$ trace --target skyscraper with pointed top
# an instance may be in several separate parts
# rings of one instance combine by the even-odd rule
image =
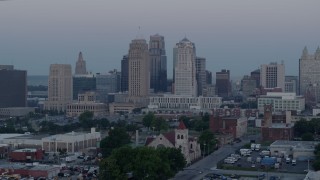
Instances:
[[[150,36],[149,46],[150,64],[150,88],[154,89],[154,92],[165,92],[167,87],[167,58],[165,48],[165,44],[164,37],[158,34]]]
[[[196,51],[195,44],[190,41],[185,37],[186,38],[182,39],[179,43],[177,43],[173,51],[174,53],[174,87],[174,94],[179,95],[196,97],[197,95],[197,91],[196,70]]]
[[[86,67],[86,63],[83,58],[82,52],[79,52],[78,61],[77,59],[75,70],[75,74],[78,75],[87,74]]]
[[[299,60],[299,91],[301,95],[305,95],[306,91],[311,88],[314,93],[314,97],[317,98],[313,101],[319,102],[320,100],[320,50],[319,46],[314,54],[309,54],[307,47],[306,46],[303,50],[301,58]]]

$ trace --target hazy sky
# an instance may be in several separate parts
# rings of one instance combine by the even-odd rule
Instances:
[[[27,70],[29,75],[48,75],[49,65],[55,63],[63,63],[72,64],[73,70],[79,51],[82,51],[89,71],[103,73],[115,68],[120,70],[120,62],[123,55],[127,54],[130,41],[140,35],[148,40],[150,35],[158,33],[165,37],[168,63],[168,76],[172,77],[172,47],[186,35],[188,39],[196,44],[197,55],[207,59],[207,69],[214,73],[223,69],[229,69],[232,76],[241,76],[249,73],[265,63],[284,61],[287,75],[298,75],[298,60],[305,45],[312,54],[320,43],[320,0],[269,0],[265,1],[249,0],[163,0],[159,1],[145,0],[4,0],[0,2],[0,64],[13,64],[18,69]]]

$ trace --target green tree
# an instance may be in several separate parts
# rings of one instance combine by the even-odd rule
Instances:
[[[217,141],[213,133],[209,130],[204,130],[206,131],[203,131],[199,137],[199,142],[203,153],[206,154],[206,152],[210,153],[211,152],[215,149],[217,142]]]
[[[133,179],[150,180],[156,179],[163,180],[169,179],[175,175],[178,171],[184,168],[186,163],[184,157],[179,149],[169,148],[159,148],[157,149],[149,147],[144,147],[132,148],[128,146],[125,146],[114,150],[110,156],[102,161],[100,165],[100,174],[103,179],[127,179],[127,173],[131,173],[133,175]]]
[[[314,138],[312,133],[308,132],[306,133],[304,133],[301,137],[303,142],[304,141],[314,141]]]
[[[100,145],[100,149],[101,147],[104,156],[106,157],[110,155],[113,150],[122,146],[126,145],[130,143],[130,136],[129,136],[124,128],[114,128],[114,129],[109,131],[109,136],[108,136],[102,140],[101,139]]]
[[[151,123],[152,127],[154,127],[156,131],[166,130],[170,127],[169,126],[167,122],[164,118],[161,117],[153,119],[152,124]]]
[[[152,122],[156,119],[154,113],[150,112],[148,114],[143,117],[143,125],[146,127],[150,128],[152,124]]]
[[[296,137],[301,137],[302,135],[303,134],[309,132],[314,133],[314,129],[311,127],[309,122],[304,119],[300,119],[302,120],[297,121],[294,126],[294,132]]]
[[[84,111],[86,112],[81,113],[79,117],[79,121],[83,129],[84,128],[91,128],[93,124],[92,122],[93,118],[93,112],[89,111]]]

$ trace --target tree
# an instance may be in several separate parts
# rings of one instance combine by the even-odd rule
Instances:
[[[310,127],[310,123],[304,119],[300,119],[302,120],[297,121],[294,126],[294,128],[295,136],[299,137],[303,136],[301,135],[308,132],[312,132],[312,133],[314,132],[312,127]]]
[[[154,127],[156,131],[165,130],[167,130],[169,127],[168,122],[167,124],[166,120],[161,117],[153,119],[152,124],[151,123],[152,127]]]
[[[102,154],[106,157],[110,155],[113,150],[122,146],[126,145],[130,143],[130,136],[129,136],[124,128],[114,128],[114,129],[109,131],[109,136],[108,136],[102,140],[101,139],[100,146],[102,150]]]
[[[202,150],[204,154],[206,153],[204,152],[209,151],[208,153],[212,152],[216,146],[217,142],[217,141],[213,133],[209,130],[204,130],[206,131],[203,131],[199,137],[199,142]],[[206,150],[207,148],[209,150]],[[207,145],[204,145],[205,144]]]
[[[314,138],[312,133],[308,132],[306,133],[304,133],[301,137],[303,142],[304,141],[314,141]]]
[[[154,113],[150,112],[148,114],[143,117],[143,125],[146,127],[150,128],[151,127],[152,123],[155,119],[155,117]]]
[[[103,179],[128,179],[127,173],[132,174],[133,179],[151,180],[155,179],[164,180],[169,179],[174,176],[177,172],[185,167],[186,162],[183,155],[179,149],[171,148],[162,148],[142,147],[134,148],[127,146],[125,146],[114,150],[110,156],[102,161],[100,165],[100,174]]]
[[[93,112],[89,111],[84,111],[86,112],[81,113],[79,117],[79,122],[80,122],[82,127],[84,128],[88,128],[92,127],[93,123],[92,124],[93,116]]]

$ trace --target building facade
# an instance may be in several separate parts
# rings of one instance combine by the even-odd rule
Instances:
[[[267,65],[268,64],[265,64],[261,65],[260,78],[261,87],[262,86],[265,88],[273,88],[278,87],[282,89],[282,92],[284,92],[285,88],[285,67],[283,63],[281,64],[275,63],[277,62],[273,62]]]
[[[300,86],[299,87],[300,95],[306,95],[308,92],[309,87],[312,86],[312,90],[315,94],[315,98],[314,96],[316,102],[319,102],[320,98],[320,50],[319,46],[314,54],[309,54],[308,51],[307,47],[305,47],[302,54],[301,58],[299,60],[299,82]]]
[[[196,51],[195,44],[191,42],[186,38],[184,38],[178,43],[176,45],[174,49],[174,94],[179,95],[189,96],[193,97],[197,96],[197,91],[196,70]]]
[[[78,96],[79,93],[82,93],[88,91],[95,91],[96,89],[96,77],[92,74],[83,74],[81,75],[74,75],[73,78],[73,100],[76,100]]]
[[[188,130],[186,127],[182,121],[181,121],[178,127],[173,131],[163,134],[158,135],[160,136],[154,137],[148,137],[146,140],[146,146],[151,147],[158,148],[162,147],[179,148],[181,149],[181,153],[184,155],[186,162],[187,160],[187,165],[198,159],[201,157],[201,152],[200,145],[197,140],[197,138],[191,137],[190,138]]]
[[[26,107],[27,103],[27,71],[21,70],[15,70],[14,71],[13,66],[7,65],[2,65],[0,71],[0,108],[15,107]]]
[[[51,63],[50,68],[48,83],[48,99],[45,103],[44,108],[47,110],[66,111],[67,105],[71,103],[73,98],[73,93],[72,72],[71,65],[67,64],[52,64]]]
[[[128,55],[124,55],[121,61],[121,87],[120,85],[121,89],[121,92],[125,92],[128,91],[128,87],[129,75],[129,71],[128,64],[129,66],[128,59]]]
[[[230,71],[224,69],[220,71],[222,72],[216,72],[216,94],[220,97],[221,97],[225,98],[230,96],[231,94],[231,88],[230,75]]]
[[[132,97],[147,97],[149,93],[150,83],[150,67],[149,62],[150,60],[149,55],[148,44],[147,44],[145,39],[134,39],[130,44],[128,59],[129,76],[128,84],[129,82],[128,90],[129,96]]]
[[[77,63],[76,61],[75,74],[78,75],[83,75],[87,74],[86,67],[86,63],[83,58],[82,52],[80,52],[78,58]]]
[[[196,72],[197,88],[198,96],[204,96],[206,93],[207,82],[206,63],[206,59],[202,57],[196,57]]]
[[[263,95],[258,98],[258,108],[260,112],[263,112],[264,110],[264,106],[267,104],[271,104],[274,112],[291,111],[295,111],[300,112],[304,110],[305,110],[305,98],[301,96],[296,96],[296,94],[294,93],[278,93],[268,92],[267,95]]]
[[[78,95],[78,101],[74,103],[70,104],[67,105],[67,109],[66,112],[67,116],[72,117],[78,117],[83,113],[87,111],[88,111],[92,112],[94,117],[97,118],[105,117],[107,114],[107,105],[103,103],[100,103],[96,102],[96,93],[92,91],[90,92],[87,91],[87,92]]]
[[[285,92],[294,93],[299,94],[299,90],[298,92],[299,88],[298,83],[299,81],[297,76],[285,76]]]
[[[165,48],[165,44],[164,37],[160,35],[157,34],[155,35],[150,36],[149,46],[150,64],[150,88],[154,90],[154,92],[165,92],[167,91],[166,86],[167,88],[167,58]]]
[[[256,79],[253,78],[249,76],[244,76],[242,80],[241,81],[241,86],[242,94],[244,98],[245,99],[250,96],[255,94],[256,87],[257,87],[256,83],[257,83]]]
[[[121,73],[115,69],[112,71],[110,71],[106,74],[100,74],[100,73],[96,75],[96,85],[97,95],[97,99],[101,102],[107,103],[108,101],[108,99],[107,98],[109,93],[116,93],[120,91],[121,81]]]

